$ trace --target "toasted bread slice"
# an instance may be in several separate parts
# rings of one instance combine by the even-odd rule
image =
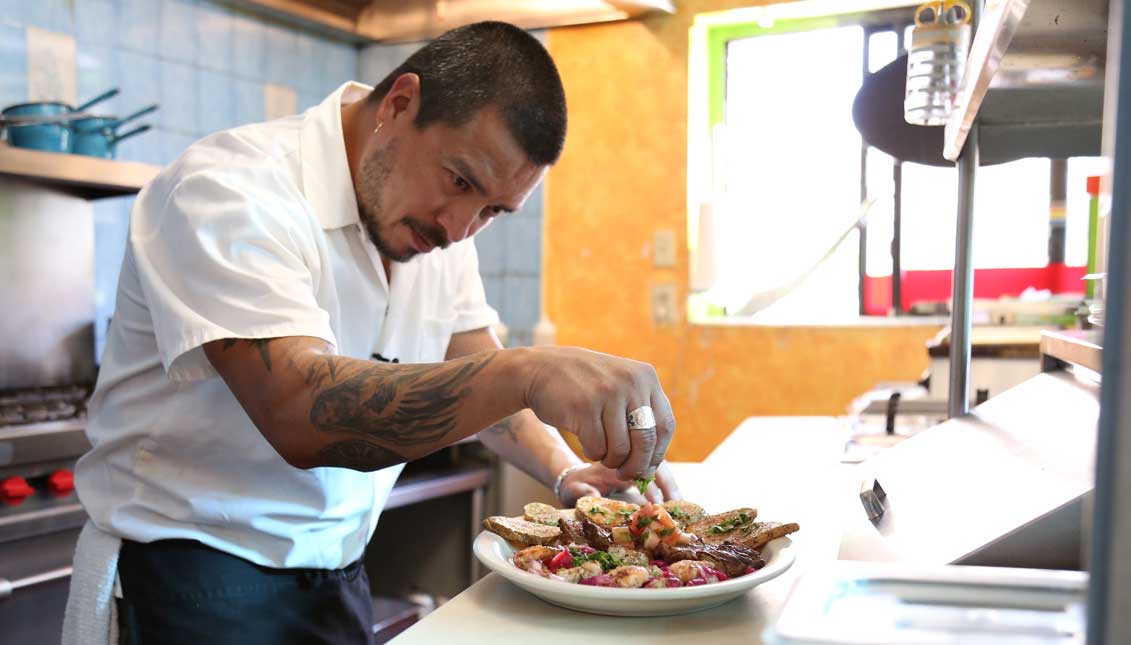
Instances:
[[[670,500],[663,503],[662,505],[669,513],[681,529],[686,529],[687,526],[708,516],[703,508],[697,504],[684,500]]]
[[[557,526],[550,526],[528,521],[522,518],[512,518],[501,516],[492,516],[484,520],[483,524],[486,529],[503,537],[509,541],[529,545],[547,545],[554,544],[559,538],[561,531]]]
[[[749,539],[742,542],[743,545],[756,550],[760,549],[766,544],[772,540],[795,532],[799,530],[799,524],[795,523],[761,522],[754,522],[753,527]]]
[[[637,504],[598,497],[587,496],[578,499],[575,509],[577,520],[586,519],[602,527],[625,526],[630,516],[640,508]]]
[[[558,526],[558,521],[561,516],[558,509],[550,505],[538,502],[532,502],[524,505],[524,517],[527,521],[553,526]],[[569,517],[573,517],[573,513],[569,511]]]
[[[705,517],[688,525],[686,531],[692,533],[702,539],[705,543],[714,544],[725,542],[739,543],[740,537],[745,535],[757,516],[757,510],[750,508],[740,508],[723,513]]]

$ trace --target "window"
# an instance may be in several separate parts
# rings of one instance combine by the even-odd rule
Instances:
[[[860,83],[863,31],[853,26],[732,40],[727,46],[725,122],[716,128],[723,193],[716,224],[726,232],[717,244],[721,254],[718,295],[730,309],[743,306],[751,294],[782,287],[782,277],[804,275],[858,219],[860,138],[851,121],[851,104]],[[825,262],[773,307],[798,317],[818,317],[826,312],[854,315],[858,307],[854,276],[856,272],[855,231]],[[789,64],[770,64],[766,61],[785,61]]]
[[[712,280],[692,280],[692,286],[706,289],[696,297],[728,313],[755,314],[758,322],[780,324],[826,323],[856,319],[861,313],[883,314],[908,308],[919,300],[947,300],[937,288],[916,291],[920,276],[930,274],[935,288],[952,268],[958,191],[956,169],[897,162],[881,151],[864,145],[851,117],[851,106],[866,71],[874,72],[901,55],[911,20],[911,7],[874,6],[877,10],[827,16],[812,13],[830,6],[815,0],[708,15],[692,32],[689,162],[689,231],[695,268],[710,265]],[[1050,159],[1025,159],[978,169],[975,200],[974,261],[976,269],[1049,267]],[[1068,160],[1066,264],[1073,267],[1085,264],[1087,228],[1085,177],[1100,170],[1101,159]],[[896,185],[900,187],[900,281],[893,278]],[[710,226],[698,226],[703,202],[713,204]],[[900,307],[892,307],[891,289],[903,285]],[[712,250],[710,258],[694,257],[699,246]]]

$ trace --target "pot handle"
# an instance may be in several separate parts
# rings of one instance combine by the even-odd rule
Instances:
[[[82,112],[96,104],[113,97],[117,95],[120,91],[118,88],[114,88],[99,95],[74,109],[75,112]]]
[[[115,128],[119,127],[124,124],[135,119],[153,112],[158,109],[159,105],[157,104],[153,104],[127,116],[114,122],[112,127]]]
[[[109,143],[115,144],[127,138],[144,132],[150,129],[151,125],[142,125],[121,135],[115,135],[109,138]]]

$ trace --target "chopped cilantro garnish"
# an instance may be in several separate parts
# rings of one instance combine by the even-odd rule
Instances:
[[[744,524],[749,523],[751,518],[744,512],[733,518],[724,521],[719,524],[710,527],[709,531],[713,534],[719,534],[732,531]]]
[[[678,507],[675,507],[669,510],[669,514],[674,518],[679,519],[683,519],[688,517],[687,513]]]
[[[604,515],[608,513],[606,510],[600,507],[593,507],[589,510],[589,514],[600,514]]]
[[[657,532],[660,537],[665,537],[669,536],[674,532],[674,528],[665,528]]]
[[[636,478],[634,481],[635,486],[639,491],[642,496],[650,485],[651,485],[655,478],[655,476],[653,476],[647,479],[643,478]]]
[[[625,564],[622,559],[605,551],[595,551],[589,554],[583,553],[574,547],[570,547],[570,552],[573,559],[574,566],[580,566],[583,562],[592,561],[598,563],[601,567],[603,571],[609,571]]]
[[[653,516],[643,515],[637,518],[637,524],[638,528],[642,528],[647,526],[653,522],[655,518]]]

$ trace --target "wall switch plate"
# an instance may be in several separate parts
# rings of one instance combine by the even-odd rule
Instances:
[[[677,301],[677,286],[673,283],[652,284],[651,291],[651,310],[653,322],[658,326],[673,325],[679,321],[679,307]]]
[[[654,233],[653,249],[654,267],[661,268],[671,268],[675,266],[677,253],[676,246],[676,238],[674,230],[659,230]]]

